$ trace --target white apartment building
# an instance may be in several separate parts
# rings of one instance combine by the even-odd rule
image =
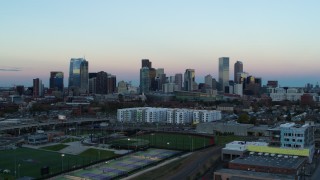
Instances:
[[[160,108],[145,107],[141,107],[137,108],[118,109],[117,116],[118,121],[126,122],[130,121],[151,123],[155,122],[172,123],[182,124],[186,123],[190,123],[209,122],[221,120],[221,111],[211,110],[205,110],[183,109]]]
[[[298,90],[300,89],[292,88],[287,88],[289,89],[281,88],[269,88],[268,91],[270,94],[270,98],[271,96],[272,101],[284,101],[282,100],[296,101],[300,100],[302,95],[305,93]]]
[[[147,108],[146,110],[145,108],[144,117],[144,122],[152,123],[155,122],[166,122],[167,116],[167,109],[165,108]]]

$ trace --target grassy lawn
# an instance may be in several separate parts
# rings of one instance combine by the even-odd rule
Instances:
[[[142,146],[146,146],[150,143],[149,142],[148,140],[131,138],[124,138],[126,139],[121,139],[115,140],[110,143],[111,144],[116,147],[119,147],[117,146],[124,148],[128,148],[126,147],[132,148]]]
[[[116,157],[117,155],[112,151],[102,150],[90,148],[91,149],[88,149],[80,154],[79,155],[79,156],[89,158],[90,158],[107,159],[107,158]],[[99,157],[100,155],[100,158]]]
[[[66,138],[68,139],[64,139],[64,140],[60,142],[62,143],[66,143],[79,141],[79,139],[75,138]]]
[[[243,137],[231,135],[226,135],[228,136],[216,136],[216,144],[219,145],[224,145],[230,142],[235,141],[241,141],[246,140],[246,137]]]
[[[150,141],[150,145],[155,147],[162,148],[170,148],[174,149],[191,151],[210,145],[214,143],[214,140],[208,137],[202,136],[189,135],[179,134],[159,133],[151,133],[153,134],[148,134],[142,135],[135,137],[138,139],[142,139]]]
[[[10,174],[13,178],[15,170],[17,171],[15,180],[19,177],[28,176],[40,179],[41,175],[40,171],[42,167],[48,166],[50,170],[50,174],[61,172],[62,168],[64,170],[74,167],[72,166],[81,166],[89,163],[95,160],[94,158],[65,154],[63,157],[61,153],[46,151],[40,149],[18,148],[14,150],[4,150],[0,151],[0,169],[8,169],[12,172]],[[4,179],[8,175],[0,174],[0,179]]]
[[[69,146],[70,145],[60,144],[55,144],[57,145],[47,146],[40,148],[41,149],[55,151],[59,151]]]

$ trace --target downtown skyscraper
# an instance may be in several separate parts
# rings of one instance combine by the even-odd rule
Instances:
[[[223,92],[225,92],[225,87],[228,87],[229,85],[229,57],[220,57],[219,60],[219,86],[220,86],[219,90]]]
[[[50,72],[50,81],[49,79],[50,83],[49,85],[50,89],[52,89],[58,91],[63,91],[64,85],[64,76],[63,72],[57,71],[52,71],[54,72]]]
[[[70,60],[69,79],[69,88],[78,88],[81,93],[88,93],[89,91],[89,82],[88,65],[88,61],[87,61],[83,58],[73,58]]]
[[[193,69],[186,69],[185,73],[184,74],[184,90],[187,91],[192,91],[196,89],[195,86],[196,86],[195,79],[195,70]]]
[[[240,83],[241,74],[243,71],[243,63],[241,61],[237,61],[234,65],[234,82],[238,84]]]

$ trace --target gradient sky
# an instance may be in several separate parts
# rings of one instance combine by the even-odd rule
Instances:
[[[194,68],[198,82],[202,82],[205,75],[210,74],[217,78],[218,74],[218,58],[225,56],[230,57],[230,78],[233,78],[233,64],[240,59],[244,64],[244,70],[254,76],[262,77],[263,81],[270,80],[279,80],[279,84],[283,86],[303,86],[308,82],[316,84],[320,79],[320,1],[314,0],[226,0],[222,1],[166,0],[157,1],[145,0],[117,0],[111,1],[57,0],[53,1],[35,0],[22,1],[18,0],[0,1],[0,86],[9,86],[16,84],[31,85],[33,78],[40,77],[48,87],[49,71],[63,71],[65,75],[65,82],[67,86],[68,71],[70,58],[85,57],[89,62],[89,72],[104,71],[116,75],[118,80],[139,82],[139,70],[142,58],[149,58],[154,68],[164,68],[167,76],[177,73],[184,73],[185,69]]]

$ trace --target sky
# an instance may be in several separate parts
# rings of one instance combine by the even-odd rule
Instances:
[[[141,59],[150,59],[154,68],[164,68],[167,76],[182,73],[189,68],[195,69],[197,82],[203,82],[205,75],[209,74],[218,79],[218,57],[230,57],[230,78],[233,78],[233,64],[238,60],[243,62],[245,71],[254,76],[262,77],[264,84],[268,80],[278,80],[281,86],[303,86],[307,83],[316,84],[320,79],[320,10],[320,1],[316,0],[303,1],[299,0],[226,0],[222,1],[214,0],[163,0],[159,1],[141,0],[91,0],[57,0],[53,1],[33,0],[24,1],[14,0],[0,1],[0,86],[24,85],[28,86],[32,85],[32,79],[41,78],[47,87],[50,71],[63,71],[65,75],[65,85],[67,85],[70,59],[84,57],[89,61],[89,72],[103,71],[116,75],[118,80],[133,81],[137,86],[139,82],[139,70],[141,66]]]

